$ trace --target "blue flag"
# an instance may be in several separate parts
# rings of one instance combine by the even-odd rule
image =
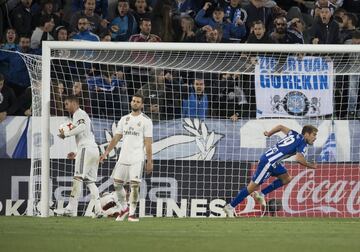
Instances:
[[[26,126],[20,138],[18,143],[17,144],[13,153],[12,158],[27,158],[27,138],[28,128],[30,120],[30,117],[27,118]]]
[[[334,132],[329,135],[329,136],[322,148],[322,150],[319,157],[317,161],[320,162],[335,162],[336,160],[336,139],[335,134]]]

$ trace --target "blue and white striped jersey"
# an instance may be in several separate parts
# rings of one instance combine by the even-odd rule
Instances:
[[[307,144],[303,136],[295,131],[294,130],[290,130],[286,136],[276,143],[276,145],[271,148],[265,153],[262,155],[261,159],[262,159],[266,158],[271,164],[278,163],[284,159],[294,155],[298,152],[303,154],[304,155],[306,154],[307,150]]]

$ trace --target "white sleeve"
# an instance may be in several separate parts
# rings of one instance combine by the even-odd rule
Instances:
[[[84,131],[85,131],[86,127],[85,122],[79,124],[75,127],[69,131],[68,132],[64,132],[64,134],[67,138],[68,137],[80,134],[81,133]]]
[[[65,136],[68,137],[76,135],[83,132],[85,129],[86,131],[86,121],[83,113],[78,112],[74,114],[73,118],[73,122],[74,128],[71,130],[67,132],[65,132]]]
[[[146,121],[144,129],[144,137],[153,137],[153,124],[151,120],[149,119],[147,120]]]
[[[124,119],[122,117],[118,123],[115,134],[123,134],[123,123]]]

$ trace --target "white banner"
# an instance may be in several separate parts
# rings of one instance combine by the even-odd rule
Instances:
[[[255,67],[255,78],[257,118],[272,117],[308,117],[325,115],[333,113],[333,63],[326,58],[320,57],[292,57],[290,56],[282,61],[271,57],[258,57],[258,63]]]

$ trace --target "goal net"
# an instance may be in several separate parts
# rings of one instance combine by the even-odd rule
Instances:
[[[65,95],[74,94],[80,98],[80,106],[91,116],[93,129],[100,151],[104,152],[114,132],[119,119],[130,112],[129,102],[133,94],[140,93],[145,96],[144,112],[154,121],[153,148],[154,170],[152,176],[145,176],[141,184],[138,212],[139,216],[224,217],[222,207],[234,197],[249,181],[256,168],[259,157],[285,135],[277,134],[269,138],[264,137],[263,132],[281,124],[300,132],[303,125],[312,124],[319,129],[317,140],[308,150],[307,159],[318,163],[316,170],[307,170],[289,159],[284,163],[293,179],[289,184],[267,195],[267,208],[265,214],[279,216],[313,216],[360,217],[360,170],[359,165],[360,129],[357,118],[360,63],[360,48],[353,46],[273,45],[269,46],[244,44],[213,44],[101,43],[73,42],[65,43],[45,42],[43,46],[41,92],[35,92],[34,107],[42,126],[33,129],[33,134],[42,134],[41,144],[33,145],[33,157],[30,189],[34,215],[51,216],[53,208],[62,208],[69,198],[74,170],[74,161],[66,159],[67,153],[76,150],[74,138],[61,139],[57,137],[59,125],[69,120],[62,102]],[[113,191],[111,174],[121,150],[121,140],[104,164],[99,166],[97,185],[101,193]],[[265,212],[249,195],[236,209],[237,216],[260,216]],[[93,207],[88,190],[84,187],[79,202],[78,215],[90,215]],[[33,85],[40,82],[39,75],[32,75]]]

